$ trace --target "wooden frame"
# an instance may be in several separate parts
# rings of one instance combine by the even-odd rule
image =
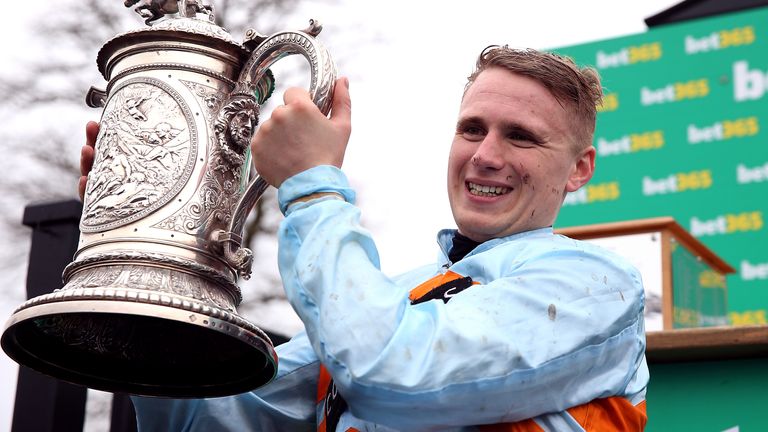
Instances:
[[[668,330],[648,333],[646,355],[649,363],[658,363],[696,361],[709,361],[741,358],[768,357],[768,326],[762,325],[755,326],[725,327],[714,327]]]
[[[735,269],[720,258],[706,246],[690,234],[671,217],[660,217],[647,219],[589,225],[556,229],[555,232],[578,240],[585,240],[645,233],[659,233],[661,238],[662,306],[663,329],[673,329],[674,307],[673,281],[672,256],[671,251],[673,242],[676,242],[706,264],[715,271],[723,275],[735,272]]]

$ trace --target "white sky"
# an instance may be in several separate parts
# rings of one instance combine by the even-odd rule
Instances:
[[[471,72],[477,54],[488,44],[506,44],[521,48],[551,48],[606,39],[646,31],[643,19],[679,3],[671,0],[620,1],[613,0],[545,1],[476,0],[469,2],[395,0],[384,2],[337,0],[338,5],[330,6],[308,1],[290,22],[292,28],[302,28],[310,17],[320,18],[327,30],[320,37],[332,52],[344,52],[346,61],[341,74],[350,76],[353,105],[353,132],[345,163],[345,170],[358,191],[358,201],[363,211],[365,224],[375,234],[384,272],[394,274],[431,261],[435,256],[435,232],[441,228],[453,227],[444,187],[447,156],[465,77]],[[35,13],[56,13],[41,2],[12,2],[4,6],[6,19],[0,31],[4,41],[23,41],[32,29],[28,18]],[[14,391],[17,368],[4,354],[0,354],[0,406],[0,432],[10,431]],[[25,43],[5,43],[0,50],[0,61],[4,68],[12,68],[20,57],[43,56],[46,52],[33,50]],[[350,43],[356,31],[342,31],[349,24],[363,25],[363,31],[378,35],[377,42],[365,47]],[[0,323],[4,321],[18,304],[0,301]],[[82,140],[78,137],[73,145],[73,156],[77,157]],[[325,40],[325,34],[343,34],[344,38]]]

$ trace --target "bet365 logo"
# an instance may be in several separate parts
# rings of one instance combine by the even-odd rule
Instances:
[[[734,100],[738,102],[745,101],[761,99],[768,90],[768,72],[757,68],[750,68],[748,61],[738,61],[733,64]]]

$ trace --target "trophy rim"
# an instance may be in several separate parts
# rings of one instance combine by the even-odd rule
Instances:
[[[253,390],[270,382],[276,376],[278,359],[272,343],[266,335],[255,326],[239,325],[235,321],[251,324],[243,319],[227,320],[232,314],[211,306],[196,311],[180,309],[165,305],[119,300],[60,300],[55,302],[33,304],[19,309],[8,319],[0,343],[8,356],[16,362],[49,376],[78,385],[99,390],[153,397],[186,398],[217,397],[237,394]],[[214,346],[223,345],[235,348],[237,359],[235,366],[227,363],[211,364],[205,360],[212,348],[204,344],[196,351],[202,360],[184,358],[183,362],[190,365],[178,370],[179,377],[173,377],[174,385],[167,382],[134,382],[120,378],[120,372],[104,374],[105,367],[100,363],[110,363],[99,354],[92,359],[99,367],[88,363],[71,367],[61,365],[61,358],[71,353],[64,353],[58,358],[50,353],[49,338],[40,338],[40,332],[35,330],[38,321],[49,317],[84,318],[151,321],[166,328],[173,322],[183,326],[185,334],[192,335],[190,343],[201,340],[215,341]],[[228,378],[216,383],[184,372],[192,369],[205,373],[213,368],[226,369]],[[114,361],[115,369],[131,364],[127,360]],[[169,340],[169,344],[179,345],[181,341]],[[147,374],[141,370],[142,378]]]

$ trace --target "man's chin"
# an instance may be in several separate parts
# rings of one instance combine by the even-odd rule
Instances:
[[[498,237],[498,230],[487,223],[482,223],[482,220],[475,220],[471,221],[462,221],[461,223],[457,223],[459,231],[461,234],[477,242],[483,242],[493,238]]]

